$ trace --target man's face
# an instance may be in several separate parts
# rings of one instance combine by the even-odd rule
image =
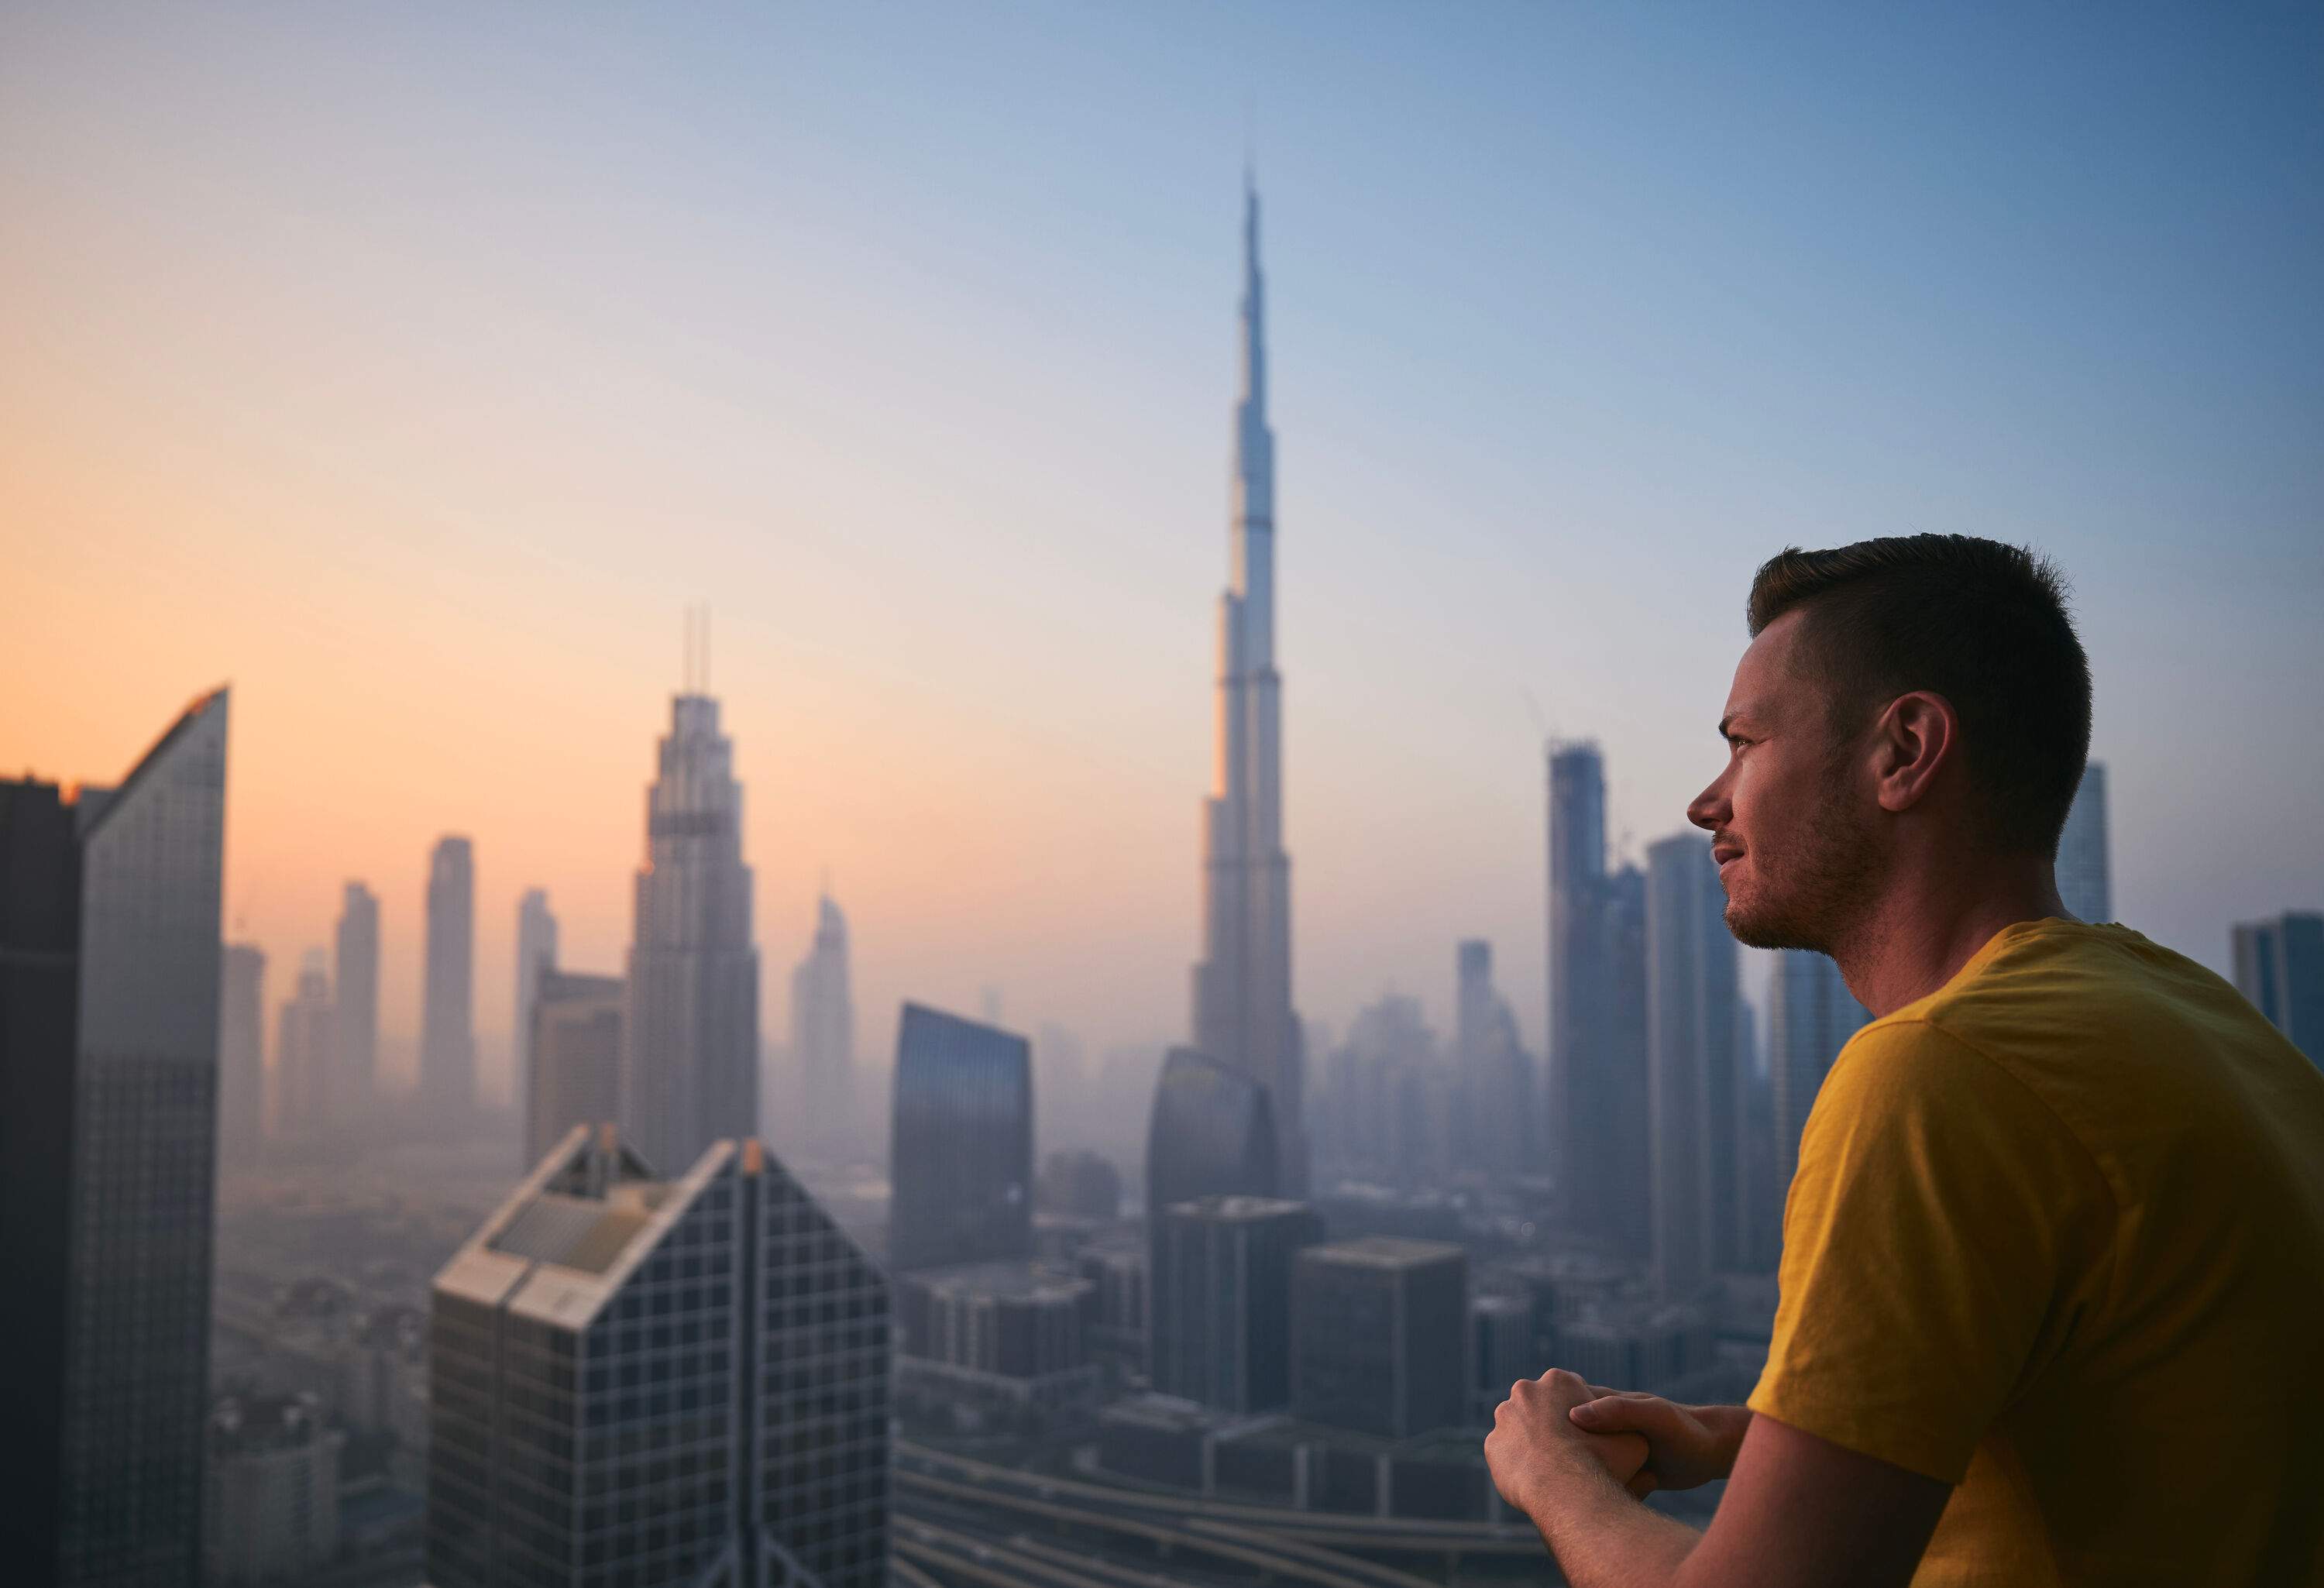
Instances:
[[[1720,727],[1729,754],[1721,774],[1689,807],[1689,819],[1713,835],[1712,851],[1728,899],[1724,919],[1738,940],[1752,946],[1828,951],[1841,939],[1877,891],[1882,865],[1876,799],[1853,741],[1836,732],[1827,686],[1800,666],[1800,626],[1806,614],[1795,609],[1766,625],[1739,661]]]

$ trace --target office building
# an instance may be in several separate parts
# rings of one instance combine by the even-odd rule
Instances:
[[[440,839],[431,854],[426,897],[426,933],[419,1094],[423,1112],[440,1126],[463,1127],[471,1121],[476,1103],[473,999],[474,968],[475,872],[473,845],[466,836],[447,836]]]
[[[1464,1249],[1444,1242],[1376,1236],[1305,1248],[1296,1254],[1293,1289],[1292,1396],[1294,1415],[1300,1419],[1395,1439],[1464,1424],[1470,1403],[1468,1260]]]
[[[2116,919],[2111,890],[2107,770],[2103,762],[2088,762],[2061,832],[2055,864],[2056,881],[2064,907],[2072,917],[2087,922],[2110,922]]]
[[[295,992],[279,1011],[276,1046],[274,1133],[285,1137],[310,1136],[328,1130],[335,1121],[337,1100],[335,1085],[337,1015],[323,951],[311,948],[303,956]]]
[[[576,1126],[618,1118],[627,992],[621,978],[564,973],[543,966],[537,980],[526,1048],[530,1062],[522,1085],[527,1161],[537,1162]]]
[[[1067,1153],[1051,1153],[1044,1162],[1036,1196],[1039,1211],[1065,1217],[1102,1223],[1120,1218],[1122,1187],[1120,1173],[1109,1159],[1095,1152],[1082,1150]]]
[[[898,1360],[898,1399],[912,1410],[1023,1417],[1086,1402],[1097,1394],[1103,1375],[1088,1362],[1083,1323],[1093,1302],[1092,1281],[1078,1275],[1048,1271],[1027,1260],[973,1263],[902,1274],[894,1282],[903,1355]]]
[[[1033,1176],[1033,1102],[1029,1045],[1022,1036],[908,1002],[901,1014],[895,1071],[890,1167],[892,1193],[889,1242],[890,1267],[898,1271],[1030,1256]]]
[[[1278,1174],[1286,1193],[1305,1193],[1304,1035],[1293,1003],[1288,856],[1283,844],[1280,681],[1275,653],[1274,437],[1268,420],[1263,282],[1259,260],[1259,203],[1254,190],[1246,190],[1244,291],[1241,309],[1242,392],[1235,411],[1230,584],[1220,604],[1214,787],[1204,806],[1204,951],[1193,976],[1192,1046],[1258,1082],[1270,1095]]]
[[[734,777],[733,743],[720,732],[718,702],[689,688],[673,700],[671,732],[658,743],[658,775],[649,792],[645,863],[635,877],[633,940],[629,961],[622,1122],[646,1161],[669,1173],[694,1161],[712,1140],[749,1135],[760,1123],[759,961],[752,936],[752,873],[742,856],[742,788]]]
[[[425,1578],[435,1588],[499,1588],[513,1583],[781,1583],[798,1588],[888,1588],[890,1299],[881,1271],[756,1140],[715,1142],[665,1179],[607,1128],[571,1131],[461,1249],[434,1281],[430,1324],[431,1398]]]
[[[1849,992],[1836,965],[1827,956],[1803,950],[1780,950],[1770,982],[1769,1060],[1782,1186],[1787,1189],[1796,1169],[1799,1147],[1806,1119],[1823,1078],[1850,1036],[1871,1018]]]
[[[1212,1196],[1159,1209],[1153,1286],[1152,1380],[1155,1390],[1222,1410],[1250,1413],[1285,1406],[1290,1399],[1291,1288],[1294,1260],[1300,1251],[1323,1242],[1323,1219],[1305,1203],[1249,1196]]]
[[[1318,1152],[1338,1177],[1406,1187],[1437,1186],[1475,1167],[1469,1155],[1462,1071],[1443,1062],[1437,1040],[1416,999],[1390,992],[1360,1011],[1344,1042],[1331,1053],[1314,1113]]]
[[[542,974],[556,965],[558,956],[558,923],[549,908],[546,891],[536,888],[526,891],[520,900],[516,936],[515,994],[512,1029],[515,1070],[514,1093],[521,1102],[531,1066],[529,1046],[533,1029],[533,1008]],[[611,1113],[601,1113],[590,1117],[600,1120],[616,1117]],[[527,1161],[538,1159],[539,1153],[530,1153]]]
[[[2236,925],[2231,938],[2234,977],[2239,991],[2312,1062],[2324,1068],[2324,912],[2290,911],[2270,919]]]
[[[304,1582],[332,1563],[339,1544],[337,1518],[339,1459],[346,1436],[327,1428],[316,1397],[234,1396],[219,1400],[210,1417],[205,1480],[204,1552],[208,1588],[260,1588]]]
[[[1744,1261],[1743,1098],[1736,1052],[1738,963],[1737,943],[1724,923],[1725,897],[1705,835],[1689,832],[1669,837],[1647,848],[1647,1058],[1652,1182],[1652,1272],[1661,1295],[1674,1300],[1692,1299],[1716,1272],[1737,1271]]]
[[[0,1250],[8,1253],[9,1284],[0,1288],[0,1338],[8,1342],[9,1428],[0,1445],[0,1532],[12,1580],[47,1584],[191,1588],[198,1579],[208,1364],[222,955],[219,934],[228,700],[223,689],[195,701],[117,787],[62,790],[33,779],[0,782]]]
[[[1148,1135],[1146,1205],[1150,1218],[1156,1210],[1210,1195],[1277,1196],[1280,1186],[1276,1155],[1280,1140],[1273,1123],[1269,1094],[1245,1074],[1194,1049],[1176,1048],[1169,1050],[1158,1076]]]
[[[1552,1154],[1569,1221],[1575,1232],[1621,1255],[1643,1258],[1650,1254],[1651,1176],[1646,1049],[1645,877],[1633,866],[1607,869],[1604,760],[1595,743],[1553,743],[1549,754],[1549,924],[1550,1050],[1548,1112]]]
[[[346,882],[335,938],[334,997],[337,1013],[335,1046],[338,1096],[349,1115],[361,1115],[376,1100],[379,1015],[380,923],[378,900],[363,882]]]
[[[810,1137],[844,1149],[858,1118],[854,1085],[855,1016],[853,1000],[848,925],[844,912],[827,893],[818,900],[816,928],[809,954],[796,966],[791,982],[790,1051],[800,1091],[790,1105],[804,1113]]]
[[[222,1168],[245,1170],[257,1163],[265,1132],[266,1075],[264,1058],[263,984],[265,956],[254,945],[233,944],[223,946],[218,1048],[218,1155]]]

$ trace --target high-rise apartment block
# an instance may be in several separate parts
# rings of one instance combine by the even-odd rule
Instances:
[[[2290,911],[2273,919],[2235,926],[2231,938],[2234,978],[2240,992],[2312,1062],[2324,1068],[2324,912]]]
[[[198,1581],[209,1336],[221,979],[220,908],[229,700],[223,689],[195,701],[117,787],[64,791],[35,780],[0,781],[0,1248],[9,1258],[8,1283],[0,1288],[0,1340],[6,1340],[7,1430],[0,1444],[0,1528],[10,1580],[48,1584],[189,1588]]]
[[[565,973],[544,967],[535,984],[531,1020],[523,1048],[530,1057],[529,1069],[520,1084],[525,1120],[526,1161],[539,1161],[576,1126],[618,1118],[627,987],[620,978]]]
[[[1246,190],[1241,393],[1235,411],[1231,540],[1231,581],[1220,603],[1214,782],[1204,808],[1204,953],[1194,971],[1192,1033],[1194,1048],[1250,1076],[1269,1094],[1279,1175],[1286,1192],[1304,1195],[1307,1168],[1304,1099],[1305,1042],[1292,992],[1290,863],[1284,845],[1280,676],[1276,665],[1274,436],[1268,420],[1264,286],[1259,263],[1259,210],[1255,190]]]
[[[419,1094],[423,1111],[438,1122],[462,1126],[470,1119],[476,1103],[473,992],[474,983],[475,867],[473,845],[465,836],[447,836],[432,850],[426,895],[426,933]]]
[[[569,1132],[436,1278],[430,1324],[431,1395],[426,1576],[434,1588],[499,1588],[507,1583],[721,1583],[826,1588],[888,1588],[890,1316],[888,1287],[879,1269],[756,1140],[716,1142],[664,1178],[606,1128]]]
[[[1305,1203],[1249,1196],[1210,1196],[1157,1210],[1150,1373],[1155,1389],[1222,1410],[1248,1413],[1284,1406],[1290,1399],[1291,1279],[1296,1255],[1324,1239],[1323,1219]]]
[[[1450,1243],[1378,1236],[1302,1249],[1296,1258],[1293,1298],[1292,1394],[1294,1415],[1302,1419],[1395,1439],[1464,1423],[1470,1398],[1468,1266],[1466,1251]]]
[[[648,793],[646,861],[635,878],[633,937],[629,963],[622,1122],[647,1161],[668,1172],[692,1162],[712,1140],[750,1135],[759,1127],[759,962],[752,935],[752,873],[742,857],[742,788],[734,777],[733,743],[720,731],[718,702],[691,690],[674,698],[671,731],[658,743],[658,774]]]
[[[218,1048],[218,1155],[222,1167],[246,1169],[257,1161],[265,1132],[266,1077],[264,1057],[263,982],[266,956],[254,945],[232,944],[223,946]]]
[[[894,1085],[890,1169],[892,1193],[889,1242],[890,1267],[898,1271],[1030,1256],[1033,1170],[1033,1095],[1029,1043],[1025,1039],[1000,1029],[907,1002],[901,1015]]]
[[[377,1095],[377,1061],[379,1019],[380,923],[378,900],[363,882],[346,882],[335,940],[334,997],[337,1013],[336,1066],[337,1091],[342,1107],[354,1115],[368,1109]]]
[[[2103,762],[2088,762],[2063,827],[2056,858],[2055,877],[2062,902],[2072,916],[2086,922],[2110,922],[2116,918],[2111,889],[2107,770]]]
[[[1807,1117],[1823,1079],[1849,1038],[1871,1017],[1849,992],[1835,963],[1824,955],[1801,950],[1780,950],[1770,983],[1769,1056],[1782,1186],[1787,1188],[1797,1168],[1798,1151]]]
[[[1652,1177],[1652,1267],[1658,1288],[1668,1299],[1692,1299],[1715,1272],[1738,1270],[1745,1260],[1747,1216],[1742,1174],[1744,1102],[1737,1053],[1738,946],[1724,920],[1725,897],[1705,835],[1683,832],[1647,849],[1647,1058]]]

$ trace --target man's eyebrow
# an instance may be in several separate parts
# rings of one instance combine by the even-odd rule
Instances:
[[[1733,711],[1722,716],[1716,731],[1722,741],[1729,739],[1737,727],[1748,725],[1748,712]]]

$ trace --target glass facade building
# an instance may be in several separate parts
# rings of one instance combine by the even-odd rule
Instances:
[[[2064,906],[2076,919],[2089,922],[2111,922],[2115,918],[2110,877],[2107,770],[2103,763],[2093,762],[2087,764],[2061,833],[2055,864],[2056,882]]]
[[[265,1082],[263,990],[265,955],[253,945],[226,945],[222,949],[222,977],[218,1048],[219,1057],[218,1150],[221,1166],[245,1169],[256,1162],[264,1135]]]
[[[909,1002],[901,1011],[894,1084],[891,1147],[890,1266],[898,1271],[1030,1256],[1033,1180],[1033,1090],[1029,1045],[1024,1037]]]
[[[712,1583],[744,1588],[887,1588],[890,1519],[890,1296],[881,1271],[756,1140],[715,1142],[677,1179],[659,1179],[607,1128],[571,1131],[438,1276],[432,1300],[427,1580],[436,1588],[618,1588],[628,1584]]]
[[[2324,1068],[2324,913],[2292,910],[2272,919],[2236,925],[2231,937],[2234,977],[2239,991],[2313,1063]]]
[[[0,1247],[9,1254],[10,1284],[0,1291],[0,1336],[9,1341],[9,1431],[0,1445],[0,1526],[12,1581],[189,1588],[198,1581],[208,1382],[221,980],[220,913],[228,704],[223,689],[194,702],[116,789],[84,788],[69,800],[52,783],[0,782]]]
[[[1151,1375],[1155,1390],[1222,1410],[1247,1413],[1280,1407],[1290,1400],[1290,1312],[1293,1262],[1297,1252],[1323,1240],[1323,1219],[1305,1203],[1249,1196],[1213,1196],[1163,1208],[1157,1215]]]

